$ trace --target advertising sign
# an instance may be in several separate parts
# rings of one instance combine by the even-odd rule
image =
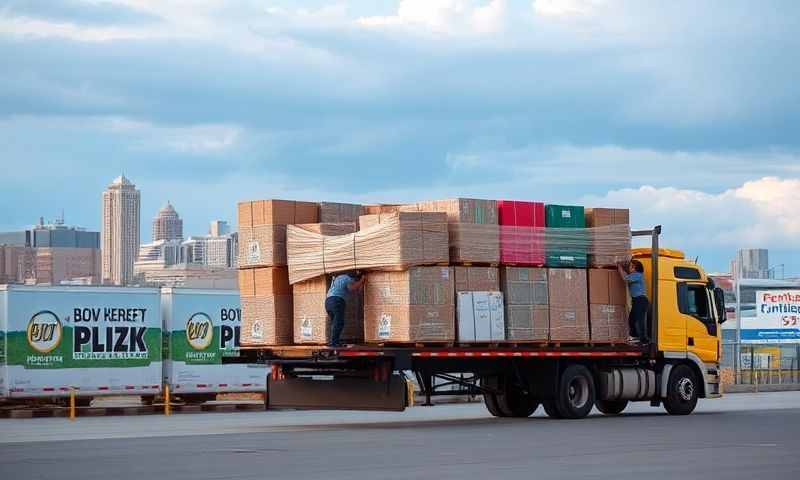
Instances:
[[[115,392],[153,394],[160,392],[161,370],[161,320],[158,290],[152,289],[137,289],[90,287],[47,287],[7,286],[1,292],[0,324],[2,331],[4,369],[3,380],[0,384],[4,395],[15,397],[44,396],[66,396],[72,388],[82,395],[110,394]]]
[[[198,393],[264,391],[267,367],[263,364],[223,363],[224,358],[235,358],[239,356],[241,319],[239,292],[235,290],[212,290],[173,288],[164,288],[161,293],[162,311],[164,320],[165,344],[169,350],[164,371],[165,379],[174,393]]]
[[[791,290],[760,290],[756,292],[755,317],[741,317],[741,335],[742,343],[800,343],[800,289]]]

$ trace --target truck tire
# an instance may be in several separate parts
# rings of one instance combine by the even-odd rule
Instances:
[[[555,405],[563,418],[570,419],[577,419],[586,417],[590,413],[595,401],[595,393],[593,377],[591,373],[585,366],[578,364],[573,364],[566,368],[561,375],[555,399]]]
[[[499,408],[497,401],[496,395],[492,394],[484,393],[483,396],[485,405],[490,414],[496,417],[507,417],[503,413]]]
[[[626,408],[628,404],[628,400],[596,400],[595,405],[598,410],[602,413],[606,415],[618,415]]]
[[[698,398],[698,381],[693,371],[689,366],[681,364],[674,367],[671,372],[668,380],[666,396],[663,402],[665,410],[672,415],[688,415],[695,409]]]
[[[514,387],[509,387],[505,394],[496,397],[497,405],[500,411],[510,417],[524,418],[532,415],[537,409],[539,405],[538,399],[531,394]]]

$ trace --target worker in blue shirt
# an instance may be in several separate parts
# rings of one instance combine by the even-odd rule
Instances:
[[[641,342],[645,343],[649,342],[646,321],[649,308],[649,301],[646,295],[643,272],[644,272],[643,264],[637,260],[633,260],[627,264],[627,272],[620,263],[617,266],[619,274],[626,283],[632,300],[632,306],[628,320],[630,332],[629,341],[636,343]]]
[[[344,325],[346,304],[352,293],[361,289],[366,281],[366,277],[359,271],[337,274],[332,281],[325,301],[325,309],[331,321],[331,334],[328,346],[335,347],[339,345],[341,335]]]

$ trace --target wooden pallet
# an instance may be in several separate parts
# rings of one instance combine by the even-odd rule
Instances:
[[[76,416],[81,417],[155,415],[164,413],[164,405],[155,404],[144,406],[85,407],[76,407]],[[265,409],[264,403],[255,403],[219,404],[214,403],[193,405],[177,404],[171,404],[171,413],[226,413],[244,411],[260,411]],[[0,410],[0,418],[20,419],[27,418],[69,417],[69,408],[58,406],[42,406],[40,407],[15,407]]]
[[[496,268],[500,266],[500,263],[496,262],[451,262],[452,266],[475,267],[491,267]]]

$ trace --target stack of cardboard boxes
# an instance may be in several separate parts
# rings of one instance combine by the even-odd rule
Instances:
[[[318,205],[314,203],[279,200],[260,200],[239,203],[238,212],[239,236],[240,249],[239,256],[239,278],[242,314],[241,341],[242,345],[287,345],[292,343],[292,299],[286,264],[286,224],[318,223]]]
[[[556,343],[621,342],[627,337],[627,301],[625,285],[614,270],[598,268],[586,270],[587,260],[594,266],[607,267],[629,258],[630,236],[627,210],[598,209],[527,202],[478,200],[460,198],[407,205],[361,205],[268,200],[239,204],[240,241],[240,278],[243,314],[242,341],[243,345],[325,344],[329,341],[329,322],[323,305],[331,278],[326,274],[356,269],[367,271],[367,283],[362,297],[356,293],[348,303],[343,343],[489,342],[552,342]]]

